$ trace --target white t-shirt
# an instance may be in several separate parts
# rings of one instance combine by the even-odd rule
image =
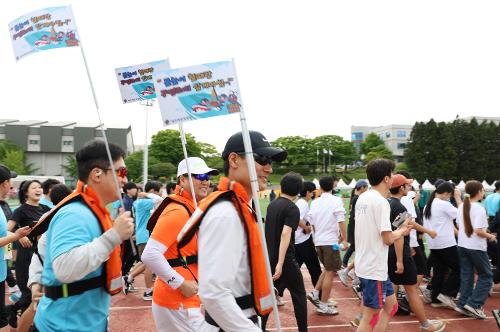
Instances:
[[[436,197],[432,202],[430,219],[424,218],[424,227],[425,227],[436,232],[437,236],[433,239],[427,234],[425,234],[429,249],[443,249],[455,246],[457,245],[454,233],[454,227],[453,220],[456,219],[458,209],[452,205],[449,201],[442,200]]]
[[[411,216],[415,219],[417,218],[417,214],[415,208],[415,206],[413,202],[413,198],[415,197],[415,192],[411,191],[409,191],[407,196],[405,196],[401,197],[400,201],[402,205],[406,208],[407,212],[411,214]],[[410,233],[410,247],[414,248],[419,246],[417,239],[417,234],[416,230],[412,229]]]
[[[313,237],[315,246],[331,245],[338,244],[339,236],[339,228],[338,223],[345,221],[345,210],[342,199],[329,193],[323,193],[320,197],[314,200],[311,204],[309,211],[306,216],[306,218],[314,228],[314,233]]]
[[[301,198],[295,202],[295,203],[299,209],[300,213],[300,219],[305,222],[307,221],[306,217],[309,210],[309,206],[307,201],[305,199]],[[296,228],[295,235],[295,244],[299,244],[304,242],[310,238],[311,234],[312,233],[304,234],[304,229],[300,226]]]
[[[473,232],[470,238],[465,233],[464,221],[463,212],[463,204],[458,208],[457,223],[459,228],[458,239],[458,246],[465,248],[474,250],[487,251],[487,239],[483,238],[479,236]],[[480,229],[488,229],[488,221],[485,208],[479,203],[475,202],[471,204],[470,211],[470,217],[473,230]]]
[[[355,262],[355,269],[356,275],[366,279],[384,281],[388,280],[388,247],[383,241],[381,233],[387,231],[391,232],[390,211],[391,211],[389,203],[378,191],[372,189],[367,191],[359,196],[355,209],[355,245],[356,249]]]

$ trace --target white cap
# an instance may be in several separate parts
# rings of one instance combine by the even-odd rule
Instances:
[[[193,174],[203,174],[208,173],[212,175],[218,175],[219,173],[218,169],[213,169],[208,167],[203,159],[196,157],[188,157],[190,172]],[[179,163],[177,173],[177,177],[188,173],[186,159],[184,159]]]

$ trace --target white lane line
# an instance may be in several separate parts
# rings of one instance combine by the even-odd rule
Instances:
[[[151,309],[151,305],[149,306],[123,306],[111,307],[110,310],[111,311],[131,310],[138,310]]]

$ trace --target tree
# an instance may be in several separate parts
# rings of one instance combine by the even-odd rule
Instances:
[[[212,144],[200,142],[199,144],[201,149],[201,158],[206,162],[209,167],[219,169],[221,172],[223,169],[223,161],[221,157],[221,155]]]
[[[165,180],[171,177],[176,177],[177,167],[172,164],[173,163],[165,162],[159,162],[153,165],[152,165],[150,169],[150,173],[151,177],[155,180],[163,179]]]
[[[184,157],[179,131],[170,129],[166,130],[163,130],[152,136],[152,141],[149,150],[151,157],[155,158],[160,162],[168,162],[176,166]],[[186,134],[187,147],[186,145],[187,152],[190,157],[201,157],[202,150],[200,145],[191,134]]]
[[[76,159],[73,155],[69,155],[67,156],[66,157],[66,162],[65,166],[64,163],[62,166],[68,175],[74,179],[78,178],[77,177],[77,166]]]
[[[382,158],[387,159],[391,159],[391,161],[394,157],[392,153],[385,145],[386,144],[381,144],[379,145],[371,148],[369,152],[365,155],[365,160],[368,164],[371,160]]]
[[[385,145],[384,141],[376,134],[374,133],[369,133],[361,144],[360,147],[361,153],[362,153],[366,155],[370,152],[376,147],[380,146],[381,145]]]
[[[25,151],[20,147],[8,140],[2,140],[0,143],[0,162],[6,166],[13,171],[19,174],[30,175],[35,172],[38,169],[34,167],[32,163],[27,163],[26,158]]]

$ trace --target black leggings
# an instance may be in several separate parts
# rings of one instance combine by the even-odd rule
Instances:
[[[17,310],[21,309],[23,312],[28,308],[31,303],[31,299],[32,295],[30,290],[27,286],[28,281],[29,277],[29,266],[31,262],[31,258],[34,252],[29,248],[19,248],[17,252],[16,264],[16,268],[15,268],[18,287],[22,293],[21,298],[12,306]]]
[[[275,283],[275,287],[279,288],[278,284],[284,285],[285,287],[289,289],[292,299],[293,306],[299,332],[303,332],[307,331],[307,305],[306,294],[304,286],[304,283],[300,269],[297,263],[294,259],[286,259],[283,265],[281,277]],[[265,329],[269,314],[262,317],[262,330],[266,331]],[[274,267],[272,271],[274,275]]]
[[[457,246],[453,246],[445,249],[431,249],[433,260],[432,294],[432,298],[433,302],[437,302],[437,296],[441,293],[447,296],[456,297],[460,286],[460,267]],[[447,278],[446,276],[447,272],[449,272]]]

